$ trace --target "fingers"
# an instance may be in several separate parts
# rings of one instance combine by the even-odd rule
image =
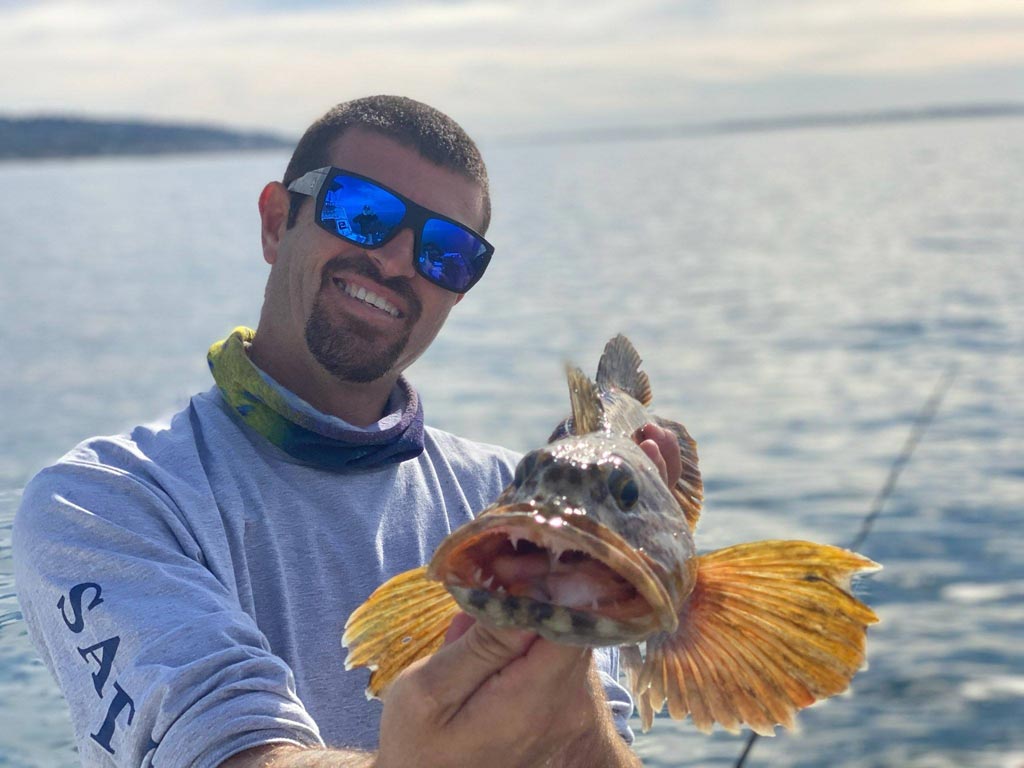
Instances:
[[[418,674],[421,685],[430,692],[440,709],[450,714],[456,711],[490,678],[517,659],[525,655],[537,638],[533,632],[492,629],[461,613],[453,622],[446,636],[446,644],[433,656],[426,660]]]
[[[657,444],[652,440],[644,440],[638,443],[640,447],[656,467],[663,481],[668,485],[668,472],[666,463]]]
[[[384,693],[379,750],[375,765],[388,768],[415,765],[424,768],[459,765],[522,768],[553,764],[551,760],[567,745],[574,745],[572,759],[566,756],[554,765],[594,765],[603,763],[589,759],[580,763],[574,746],[601,736],[611,728],[603,693],[589,649],[557,645],[527,632],[490,629],[462,614],[454,620],[450,637],[457,635],[437,653],[408,667]]]
[[[464,709],[463,714],[470,718],[476,717],[481,724],[491,720],[495,709],[503,710],[510,723],[517,723],[526,730],[533,730],[541,726],[575,735],[575,727],[581,722],[578,718],[590,709],[585,705],[589,698],[588,674],[593,665],[591,648],[556,644],[539,637],[520,658],[515,659],[485,682],[476,692],[471,703]],[[506,709],[510,701],[524,702],[523,710],[514,714]]]
[[[653,423],[648,423],[638,430],[634,437],[641,448],[658,469],[664,482],[670,487],[674,486],[679,479],[682,469],[680,449],[676,436],[669,431]]]

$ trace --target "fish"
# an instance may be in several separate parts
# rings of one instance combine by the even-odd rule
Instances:
[[[512,481],[492,504],[444,539],[426,565],[395,576],[373,592],[348,618],[342,639],[348,669],[367,667],[371,672],[366,697],[375,699],[406,666],[438,650],[453,617],[461,610],[488,625],[532,631],[553,642],[588,647],[616,647],[645,732],[666,706],[672,719],[690,718],[699,731],[710,732],[716,724],[734,733],[744,727],[770,737],[778,726],[793,729],[797,711],[846,690],[865,662],[867,628],[880,620],[851,590],[854,576],[882,568],[866,557],[835,546],[795,540],[770,540],[739,544],[699,555],[693,538],[703,507],[703,487],[695,441],[682,424],[653,414],[651,384],[634,345],[621,333],[606,344],[593,381],[578,368],[567,366],[571,413],[543,446],[522,456]],[[635,438],[639,428],[652,422],[668,430],[678,440],[683,470],[671,489]]]

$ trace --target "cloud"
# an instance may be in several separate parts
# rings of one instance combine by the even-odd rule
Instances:
[[[1016,0],[730,0],[622,0],[598,4],[588,0],[488,0],[261,3],[197,1],[157,4],[124,0],[47,0],[38,3],[0,3],[0,68],[23,76],[5,78],[0,87],[0,105],[6,109],[140,114],[271,128],[296,133],[331,103],[375,91],[402,93],[436,104],[472,127],[495,133],[585,125],[608,119],[638,122],[703,116],[710,102],[725,116],[744,113],[747,93],[756,85],[777,96],[777,112],[804,109],[794,85],[816,79],[861,95],[866,81],[879,86],[876,106],[887,106],[884,83],[928,80],[963,81],[969,73],[1024,71],[1024,7]],[[1024,87],[1009,87],[1004,98],[1024,98]],[[971,100],[969,92],[949,94],[950,100]]]

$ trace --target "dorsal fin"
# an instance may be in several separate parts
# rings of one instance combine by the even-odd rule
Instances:
[[[607,343],[598,366],[596,381],[598,388],[607,391],[614,387],[626,392],[646,407],[652,401],[652,392],[647,374],[640,370],[642,361],[637,351],[626,336],[619,334]]]
[[[578,367],[566,366],[572,412],[572,432],[576,435],[581,435],[601,430],[604,425],[604,408],[598,391],[594,383]]]

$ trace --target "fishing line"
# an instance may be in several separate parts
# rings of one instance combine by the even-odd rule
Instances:
[[[874,523],[894,489],[901,473],[908,463],[921,439],[935,417],[943,400],[958,372],[958,366],[952,363],[942,374],[933,389],[928,399],[918,414],[900,452],[891,466],[886,479],[873,501],[861,524],[860,529],[847,548],[854,551],[859,549],[870,533]],[[734,768],[743,768],[745,762],[758,738],[758,733],[751,732]]]

